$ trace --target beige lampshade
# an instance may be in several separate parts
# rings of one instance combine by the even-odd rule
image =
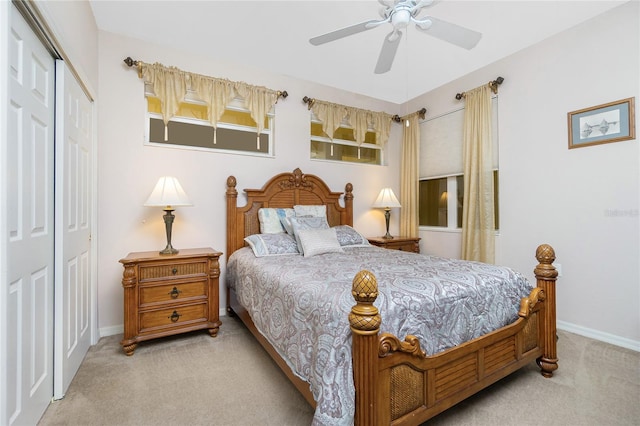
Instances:
[[[154,189],[145,203],[144,206],[159,206],[168,208],[178,206],[191,206],[192,204],[187,195],[176,178],[172,176],[166,176],[159,179]]]
[[[378,208],[397,208],[401,207],[400,203],[393,192],[391,188],[383,188],[379,194],[377,198],[371,207]]]

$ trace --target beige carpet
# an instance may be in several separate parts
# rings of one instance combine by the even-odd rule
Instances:
[[[313,413],[305,401],[238,320],[225,317],[218,338],[212,338],[204,331],[139,344],[133,357],[125,357],[119,344],[120,336],[105,337],[90,349],[64,399],[52,403],[41,420],[41,425],[310,425]],[[553,379],[543,379],[535,365],[527,367],[431,420],[428,425],[640,425],[640,353],[564,332],[559,332],[558,355],[560,359],[559,367]]]

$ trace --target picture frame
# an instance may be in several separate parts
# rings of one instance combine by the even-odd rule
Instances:
[[[568,113],[568,148],[570,149],[635,139],[635,112],[634,105],[635,97],[624,99],[571,112]]]

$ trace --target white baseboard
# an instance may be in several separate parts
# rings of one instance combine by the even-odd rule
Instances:
[[[100,338],[118,334],[123,334],[124,332],[124,328],[123,324],[120,324],[120,325],[105,327],[99,329],[99,334]]]
[[[586,337],[612,344],[618,346],[640,352],[640,342],[603,332],[566,322],[562,321],[557,321],[557,328],[561,330],[577,334]]]

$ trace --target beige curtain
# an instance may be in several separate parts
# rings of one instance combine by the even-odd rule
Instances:
[[[214,130],[214,138],[213,143],[216,144],[217,126],[217,122],[224,113],[226,106],[230,101],[233,88],[233,82],[221,79],[212,79],[201,76],[197,76],[192,79],[192,86],[197,93],[199,98],[203,100],[208,106],[208,119]]]
[[[312,104],[311,109],[315,116],[322,122],[323,132],[333,140],[335,130],[337,130],[345,120],[354,130],[354,136],[357,143],[361,144],[364,142],[367,129],[371,128],[375,129],[378,145],[385,145],[388,141],[392,116],[383,112],[377,112],[351,107],[319,100],[314,100]]]
[[[315,101],[312,107],[312,111],[315,115],[322,123],[322,128],[325,134],[326,134],[333,139],[335,130],[339,128],[344,118],[347,114],[347,110],[345,106],[321,101]]]
[[[462,226],[462,259],[493,263],[495,262],[495,230],[494,207],[493,174],[492,167],[491,90],[488,84],[469,91],[465,92],[465,108],[463,138],[464,194]]]
[[[187,91],[187,74],[175,67],[166,67],[158,63],[150,65],[145,63],[142,68],[142,76],[153,88],[155,94],[161,101],[161,105],[163,120],[165,127],[165,141],[168,140],[168,123],[175,115],[179,108],[179,104],[183,101]]]
[[[245,106],[249,111],[257,126],[257,145],[259,149],[259,136],[264,127],[266,116],[278,100],[279,92],[263,87],[250,85],[243,82],[236,82],[182,71],[174,67],[166,67],[160,63],[151,64],[141,63],[142,78],[151,85],[156,96],[160,99],[165,130],[165,140],[168,140],[167,126],[170,119],[174,117],[179,108],[180,103],[184,101],[188,90],[195,92],[199,98],[207,104],[209,121],[214,128],[214,144],[218,119],[223,115],[227,106],[234,96],[241,97],[244,101]]]
[[[278,92],[263,87],[253,86],[243,83],[239,83],[235,82],[234,86],[238,95],[244,99],[245,105],[250,112],[251,116],[257,124],[257,149],[260,149],[260,141],[259,137],[260,133],[264,128],[264,124],[267,114],[275,104],[278,98]]]
[[[419,203],[418,197],[419,187],[419,171],[418,167],[420,134],[419,127],[419,113],[416,112],[404,118],[403,123],[403,138],[402,145],[400,203],[402,207],[400,213],[400,234],[409,237],[418,237],[419,231],[419,219],[418,215]]]

